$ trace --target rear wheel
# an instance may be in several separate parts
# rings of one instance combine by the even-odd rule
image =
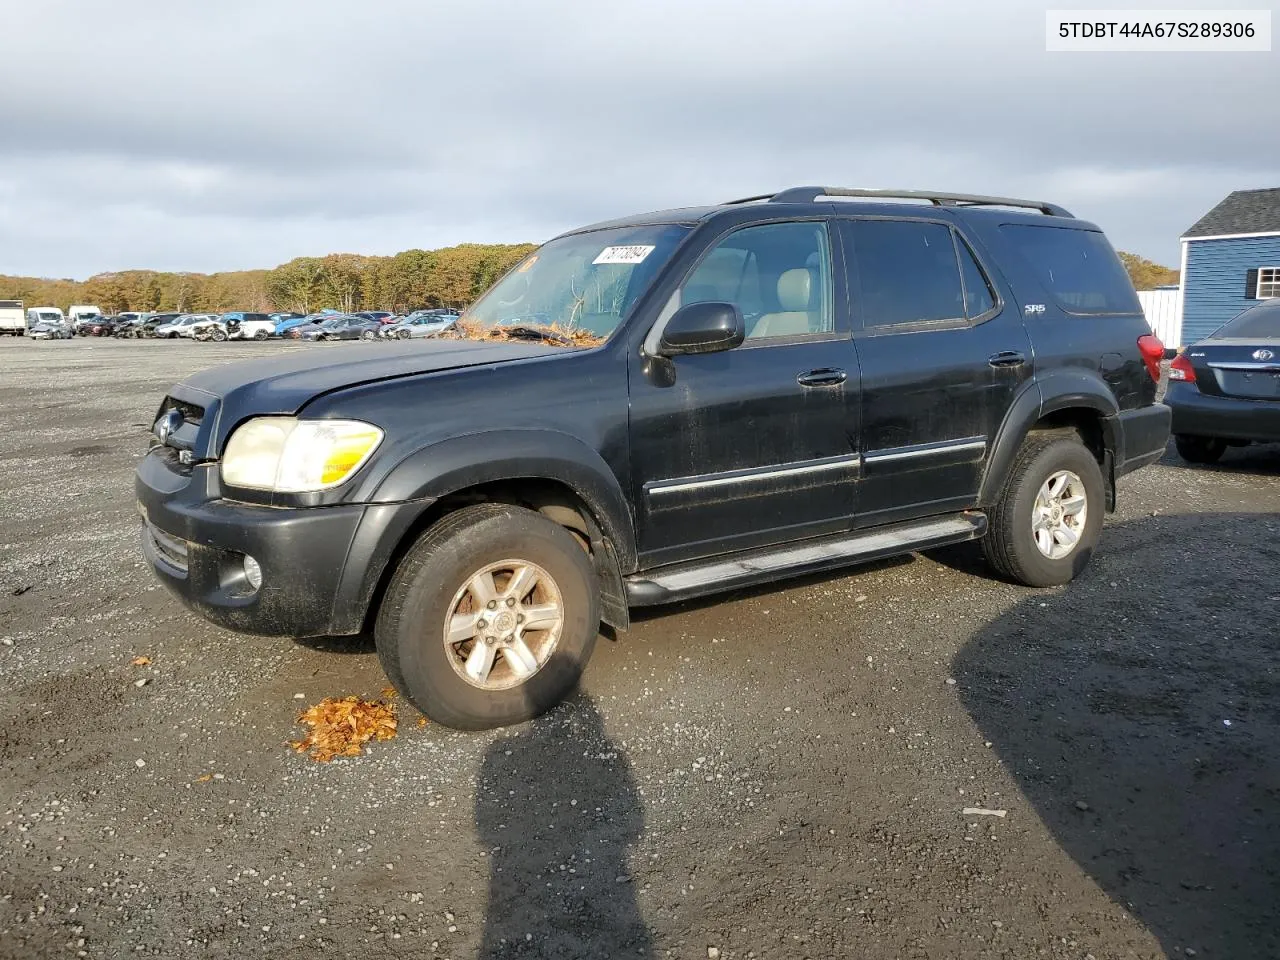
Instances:
[[[376,647],[385,672],[397,688],[432,720],[459,729],[487,729],[531,719],[560,702],[576,685],[595,644],[600,622],[598,590],[589,556],[567,530],[538,513],[505,504],[479,504],[455,511],[430,528],[406,555],[394,575],[379,610],[375,628]]]
[[[990,528],[981,545],[987,560],[1000,574],[1028,586],[1050,586],[1068,583],[1085,568],[1099,539],[1103,520],[1105,493],[1101,470],[1092,453],[1077,439],[1060,435],[1032,435],[1022,445],[1001,498],[989,513]]]
[[[1179,456],[1187,462],[1198,464],[1210,464],[1215,463],[1221,458],[1227,446],[1226,442],[1218,438],[1190,435],[1175,435],[1175,445]]]

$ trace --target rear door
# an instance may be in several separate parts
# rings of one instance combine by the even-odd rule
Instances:
[[[678,304],[720,300],[738,305],[746,319],[747,339],[740,347],[720,353],[652,359],[636,355],[630,379],[632,482],[642,565],[650,566],[848,529],[854,509],[857,472],[857,366],[850,338],[842,284],[835,274],[829,223],[824,218],[754,224],[734,230],[715,243],[692,269],[676,294]]]
[[[841,219],[855,325],[854,338],[862,373],[861,404],[863,475],[859,491],[857,526],[870,526],[975,506],[982,474],[991,443],[1018,387],[1032,375],[1031,343],[1016,306],[1005,299],[973,247],[951,223],[942,220],[866,217]]]

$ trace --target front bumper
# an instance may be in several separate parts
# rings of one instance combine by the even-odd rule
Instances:
[[[1255,400],[1203,394],[1193,383],[1171,382],[1165,400],[1173,410],[1173,433],[1242,441],[1280,442],[1280,400]]]
[[[142,459],[135,479],[143,553],[161,582],[194,611],[221,626],[244,633],[296,637],[352,634],[359,632],[384,571],[403,536],[430,501],[390,504],[347,504],[307,508],[281,508],[242,503],[220,496],[216,466],[197,466],[186,473],[162,452],[152,452]],[[244,557],[253,556],[262,570],[261,588],[253,589],[245,573]]]

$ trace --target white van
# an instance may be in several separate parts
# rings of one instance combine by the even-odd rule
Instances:
[[[69,308],[67,316],[70,322],[74,324],[83,318],[102,315],[102,311],[100,307],[96,305],[76,305],[72,304]]]
[[[26,324],[29,329],[40,323],[65,323],[65,316],[60,308],[49,306],[28,308],[26,312]]]
[[[0,334],[22,336],[26,330],[24,307],[23,300],[0,300]]]

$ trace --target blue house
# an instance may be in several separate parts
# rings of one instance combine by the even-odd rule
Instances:
[[[1259,300],[1280,296],[1280,188],[1234,191],[1192,226],[1181,238],[1180,345],[1184,346],[1203,338],[1223,323]]]

